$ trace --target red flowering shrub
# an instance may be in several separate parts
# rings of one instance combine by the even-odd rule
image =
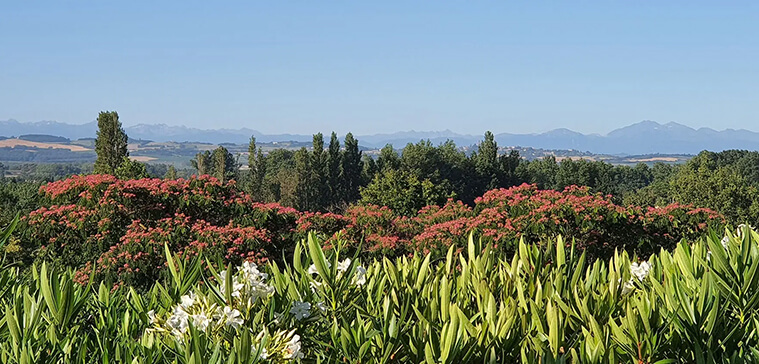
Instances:
[[[18,230],[24,233],[25,239],[20,242],[26,256],[34,254],[48,260],[55,260],[55,257],[66,256],[71,264],[75,266],[83,264],[92,256],[97,256],[98,252],[107,248],[102,246],[102,241],[111,235],[111,220],[97,216],[96,211],[77,205],[54,205],[49,208],[43,207],[22,218],[22,224],[26,223],[28,228]]]
[[[618,248],[627,249],[642,254],[650,254],[662,247],[672,247],[683,238],[694,238],[708,229],[725,222],[720,215],[710,209],[695,209],[690,206],[676,204],[661,208],[643,209],[635,206],[625,207],[613,204],[610,196],[591,193],[588,188],[571,186],[562,191],[540,190],[534,185],[523,184],[514,188],[491,190],[476,200],[475,213],[468,215],[461,209],[459,214],[448,214],[449,220],[442,218],[433,220],[433,224],[419,224],[425,228],[413,238],[414,248],[429,252],[444,252],[452,244],[461,244],[466,237],[466,232],[473,231],[500,244],[507,243],[503,247],[508,250],[510,243],[522,238],[532,242],[538,242],[546,237],[563,236],[568,240],[575,239],[578,247],[586,250],[592,255],[608,255]],[[417,218],[425,218],[421,212]]]
[[[406,218],[397,216],[390,208],[383,206],[368,205],[366,206],[355,205],[348,208],[345,212],[345,217],[348,221],[343,237],[345,239],[357,243],[363,242],[363,249],[370,253],[391,255],[403,253],[407,248],[407,238],[402,230],[403,222]]]
[[[139,221],[134,221],[127,230],[121,241],[99,257],[94,269],[87,264],[79,276],[86,281],[93,272],[100,279],[107,278],[139,286],[145,283],[149,283],[159,276],[165,267],[164,245],[168,245],[170,249],[182,257],[190,258],[201,253],[211,261],[229,262],[238,265],[245,259],[261,263],[267,260],[266,246],[271,240],[266,230],[262,230],[252,227],[239,227],[231,224],[226,226],[214,226],[201,220],[192,223],[186,215],[179,214],[172,218],[161,219],[152,226],[146,226]]]
[[[163,245],[168,242],[173,251],[183,254],[203,254],[207,257],[239,262],[243,259],[261,260],[273,257],[282,259],[282,253],[291,250],[296,233],[296,223],[300,215],[298,211],[275,204],[264,204],[251,201],[249,197],[236,189],[234,182],[222,183],[214,177],[204,176],[173,180],[152,179],[120,180],[108,175],[74,176],[73,178],[43,185],[40,191],[49,207],[42,207],[25,218],[22,239],[26,260],[42,259],[69,266],[80,267],[96,261],[94,273],[101,277],[114,276],[119,280],[135,282],[155,280],[164,262]]]
[[[324,238],[325,244],[328,248],[336,237],[337,233],[345,230],[350,223],[350,220],[346,217],[340,214],[315,212],[304,212],[298,219],[296,224],[298,236],[300,238],[305,238],[309,232],[314,231],[318,232]]]
[[[213,177],[205,176],[174,180],[146,179],[124,181],[110,176],[94,175],[76,177],[44,185],[40,190],[46,205],[24,218],[20,238],[26,260],[41,259],[80,268],[79,279],[86,279],[91,275],[138,285],[156,280],[165,268],[164,243],[182,256],[190,257],[201,253],[213,261],[239,263],[244,260],[288,259],[295,242],[312,230],[322,234],[329,245],[338,234],[355,248],[362,245],[365,254],[401,255],[416,251],[441,255],[451,246],[463,247],[470,231],[491,240],[503,249],[511,249],[515,241],[522,238],[535,242],[558,235],[576,240],[578,246],[593,255],[608,255],[618,247],[645,255],[663,247],[670,247],[683,238],[693,239],[708,229],[724,222],[721,216],[710,210],[675,204],[659,208],[624,207],[614,204],[609,196],[592,193],[586,188],[572,186],[563,191],[539,190],[533,184],[489,191],[476,200],[474,208],[450,199],[444,206],[427,206],[411,217],[400,216],[387,207],[371,206],[351,206],[343,214],[300,212],[277,204],[256,202],[236,188],[234,182],[222,183]]]
[[[162,219],[147,226],[138,220],[133,221],[118,244],[111,246],[108,251],[99,256],[93,270],[92,266],[86,266],[100,279],[107,278],[136,285],[147,284],[157,278],[165,266],[164,244],[167,244],[172,251],[181,251],[185,248],[179,243],[192,240],[192,233],[189,218],[184,215],[178,215],[174,217]]]

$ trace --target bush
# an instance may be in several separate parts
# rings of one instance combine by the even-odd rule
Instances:
[[[165,244],[180,255],[203,253],[213,261],[238,263],[245,259],[287,261],[292,255],[295,242],[312,230],[325,239],[325,247],[330,249],[339,238],[349,244],[344,248],[352,252],[361,246],[363,256],[405,256],[417,251],[443,257],[452,245],[457,253],[465,247],[464,236],[472,230],[506,252],[512,253],[519,238],[534,243],[561,235],[594,257],[609,257],[618,247],[631,253],[650,254],[662,247],[671,248],[682,238],[692,239],[710,228],[718,228],[724,221],[718,214],[706,209],[694,209],[687,205],[673,205],[648,209],[614,204],[609,196],[591,193],[587,188],[569,187],[563,191],[539,190],[534,184],[489,191],[476,200],[474,208],[450,199],[444,206],[428,206],[411,216],[401,216],[388,207],[355,205],[347,208],[343,214],[301,212],[275,204],[259,203],[237,189],[234,181],[223,183],[213,177],[205,176],[174,180],[151,179],[120,180],[110,176],[94,175],[74,177],[42,186],[40,192],[45,205],[23,218],[18,236],[21,250],[13,256],[29,265],[36,260],[45,261],[55,266],[81,268],[83,276],[94,272],[99,279],[110,279],[145,287],[166,271],[160,248]]]

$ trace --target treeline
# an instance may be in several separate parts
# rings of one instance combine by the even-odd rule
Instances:
[[[313,135],[312,148],[295,150],[277,149],[264,153],[251,137],[247,165],[223,146],[197,154],[190,164],[197,173],[211,175],[222,181],[233,180],[256,201],[275,202],[304,211],[322,211],[341,212],[353,204],[387,206],[397,213],[409,216],[426,206],[443,204],[452,198],[473,206],[476,198],[493,189],[517,186],[524,183],[535,184],[538,188],[560,190],[572,185],[587,186],[591,191],[611,195],[614,203],[647,206],[660,206],[675,202],[716,209],[732,222],[756,222],[759,218],[759,153],[752,151],[703,152],[685,164],[673,165],[658,163],[652,166],[641,163],[633,167],[613,165],[602,161],[547,158],[531,161],[522,158],[516,150],[501,154],[491,132],[485,133],[484,138],[471,152],[465,152],[451,141],[435,146],[429,141],[408,144],[399,151],[389,144],[373,155],[365,155],[359,148],[359,141],[349,132],[342,141],[333,131],[327,142],[321,133]],[[177,170],[174,166],[139,163],[129,159],[126,144],[128,139],[115,112],[101,112],[98,118],[99,129],[96,144],[97,160],[94,167],[57,167],[53,165],[38,165],[35,178],[27,179],[37,183],[53,180],[50,176],[93,173],[113,175],[121,179],[153,177],[172,179],[189,176],[190,170]]]
[[[247,167],[240,168],[238,160],[223,147],[197,155],[192,165],[202,174],[210,174],[222,180],[236,179],[244,190],[260,201],[275,202],[304,211],[342,211],[347,205],[356,204],[387,206],[400,214],[411,215],[427,205],[441,205],[452,198],[473,206],[474,199],[489,190],[516,186],[524,183],[535,184],[538,188],[560,190],[573,185],[590,187],[592,191],[610,195],[616,203],[658,206],[676,202],[715,209],[735,223],[759,221],[759,152],[732,150],[717,153],[705,151],[683,165],[657,163],[652,166],[642,163],[635,166],[614,165],[601,161],[563,159],[559,161],[553,157],[530,161],[522,158],[516,150],[501,154],[491,132],[487,132],[474,151],[467,153],[450,141],[437,146],[428,141],[407,144],[401,151],[388,144],[375,156],[364,155],[358,147],[358,141],[349,132],[342,143],[334,132],[326,144],[322,134],[313,135],[313,148],[295,150],[277,149],[265,154],[256,145],[255,138],[251,138]]]
[[[661,173],[668,176],[674,168],[660,163],[652,168],[642,163],[634,167],[613,165],[603,162],[580,160],[566,160],[559,162],[552,157],[530,162],[520,157],[517,151],[501,154],[491,132],[487,132],[475,151],[467,154],[451,141],[436,146],[427,140],[409,144],[400,151],[388,144],[375,156],[364,155],[358,148],[358,141],[348,132],[342,144],[334,132],[326,144],[322,133],[314,135],[312,149],[302,148],[296,151],[277,149],[265,154],[257,147],[255,137],[250,140],[247,168],[239,169],[235,157],[222,146],[213,151],[199,153],[192,162],[199,174],[210,174],[222,180],[236,179],[246,191],[259,201],[274,202],[306,211],[338,211],[353,203],[371,204],[389,207],[402,214],[413,214],[426,205],[442,205],[451,197],[472,205],[475,198],[492,189],[512,187],[524,183],[537,184],[539,188],[559,190],[571,185],[589,186],[595,191],[613,195],[621,201],[624,197],[654,182]]]

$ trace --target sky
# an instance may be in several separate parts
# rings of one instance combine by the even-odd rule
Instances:
[[[95,120],[99,111],[117,110],[124,125],[161,123],[201,128],[251,128],[266,133],[308,133],[331,130],[361,134],[448,129],[459,133],[480,134],[484,131],[528,133],[567,128],[583,133],[602,133],[643,120],[680,123],[694,127],[759,129],[757,110],[759,101],[759,3],[754,1],[709,2],[693,1],[373,1],[73,1],[51,1],[5,1],[0,8],[0,120],[38,121],[49,120],[79,124]]]

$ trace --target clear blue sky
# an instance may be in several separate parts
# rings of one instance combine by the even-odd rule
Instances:
[[[206,128],[254,128],[266,133],[332,131],[362,133],[450,129],[459,133],[503,132],[539,132],[560,127],[599,134],[640,120],[674,121],[695,127],[759,129],[759,4],[755,1],[708,2],[692,1],[450,1],[446,2],[378,1],[239,1],[57,1],[5,1],[0,9],[0,120],[12,118],[22,121],[54,120],[76,124],[93,121],[101,110],[118,110],[123,124],[160,123]]]

